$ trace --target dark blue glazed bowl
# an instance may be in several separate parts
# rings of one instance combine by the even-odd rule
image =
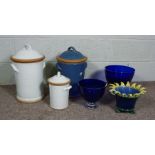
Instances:
[[[118,83],[123,82],[125,83],[129,81],[130,82],[132,81],[135,71],[135,69],[131,67],[120,65],[110,65],[105,67],[105,72],[106,78],[108,83]]]
[[[134,112],[136,102],[137,100],[137,98],[128,98],[117,95],[116,96],[116,108],[117,106],[116,111],[119,112],[125,112],[134,113],[135,111]],[[115,89],[120,92],[122,94],[126,94],[126,95],[130,94],[134,94],[139,93],[139,90],[129,87],[119,87]]]
[[[87,107],[92,109],[97,107],[97,106],[96,102],[102,97],[105,91],[106,86],[107,84],[103,81],[95,79],[84,79],[79,82],[80,90],[81,94],[87,102],[86,107],[87,105]]]

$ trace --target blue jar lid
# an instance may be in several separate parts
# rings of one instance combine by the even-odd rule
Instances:
[[[87,61],[87,57],[86,57],[81,53],[78,51],[73,47],[69,47],[67,51],[64,52],[57,57],[57,61],[59,62],[72,63],[79,63]]]

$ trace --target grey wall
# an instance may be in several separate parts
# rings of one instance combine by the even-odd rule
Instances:
[[[55,63],[55,57],[63,51],[64,51],[70,46],[75,46],[77,50],[81,51],[84,55],[88,56],[88,67],[86,71],[86,77],[91,76],[95,72],[99,70],[103,70],[104,67],[109,64],[121,64],[128,65],[132,66],[136,68],[136,74],[134,78],[135,81],[155,81],[155,36],[93,36],[88,36],[0,36],[0,84],[14,84],[14,77],[13,72],[10,66],[10,62],[9,57],[14,54],[19,50],[27,43],[31,44],[33,48],[46,55],[46,61],[53,63]],[[104,74],[103,77],[104,80]]]

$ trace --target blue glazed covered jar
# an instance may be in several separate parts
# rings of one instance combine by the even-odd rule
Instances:
[[[69,47],[67,51],[64,52],[58,56],[57,57],[57,68],[61,73],[62,74],[67,77],[71,80],[72,89],[70,91],[70,97],[76,97],[80,95],[79,89],[79,85],[78,84],[80,80],[84,79],[85,71],[85,70],[87,66],[87,57],[86,57],[81,53],[78,51],[73,47]]]

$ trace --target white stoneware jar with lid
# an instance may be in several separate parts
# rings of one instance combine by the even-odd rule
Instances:
[[[54,108],[55,109],[64,109],[68,107],[69,90],[73,87],[70,84],[70,79],[60,74],[62,73],[58,72],[57,75],[54,76],[48,79],[49,86],[50,98],[50,107]]]
[[[43,98],[44,94],[43,75],[43,70],[45,66],[45,61],[44,63],[45,56],[44,56],[38,52],[32,49],[30,45],[25,45],[23,49],[18,52],[13,56],[11,56],[12,63],[11,65],[14,71],[15,75],[16,86],[17,94],[17,100],[18,100],[22,102],[30,103],[39,101]]]

